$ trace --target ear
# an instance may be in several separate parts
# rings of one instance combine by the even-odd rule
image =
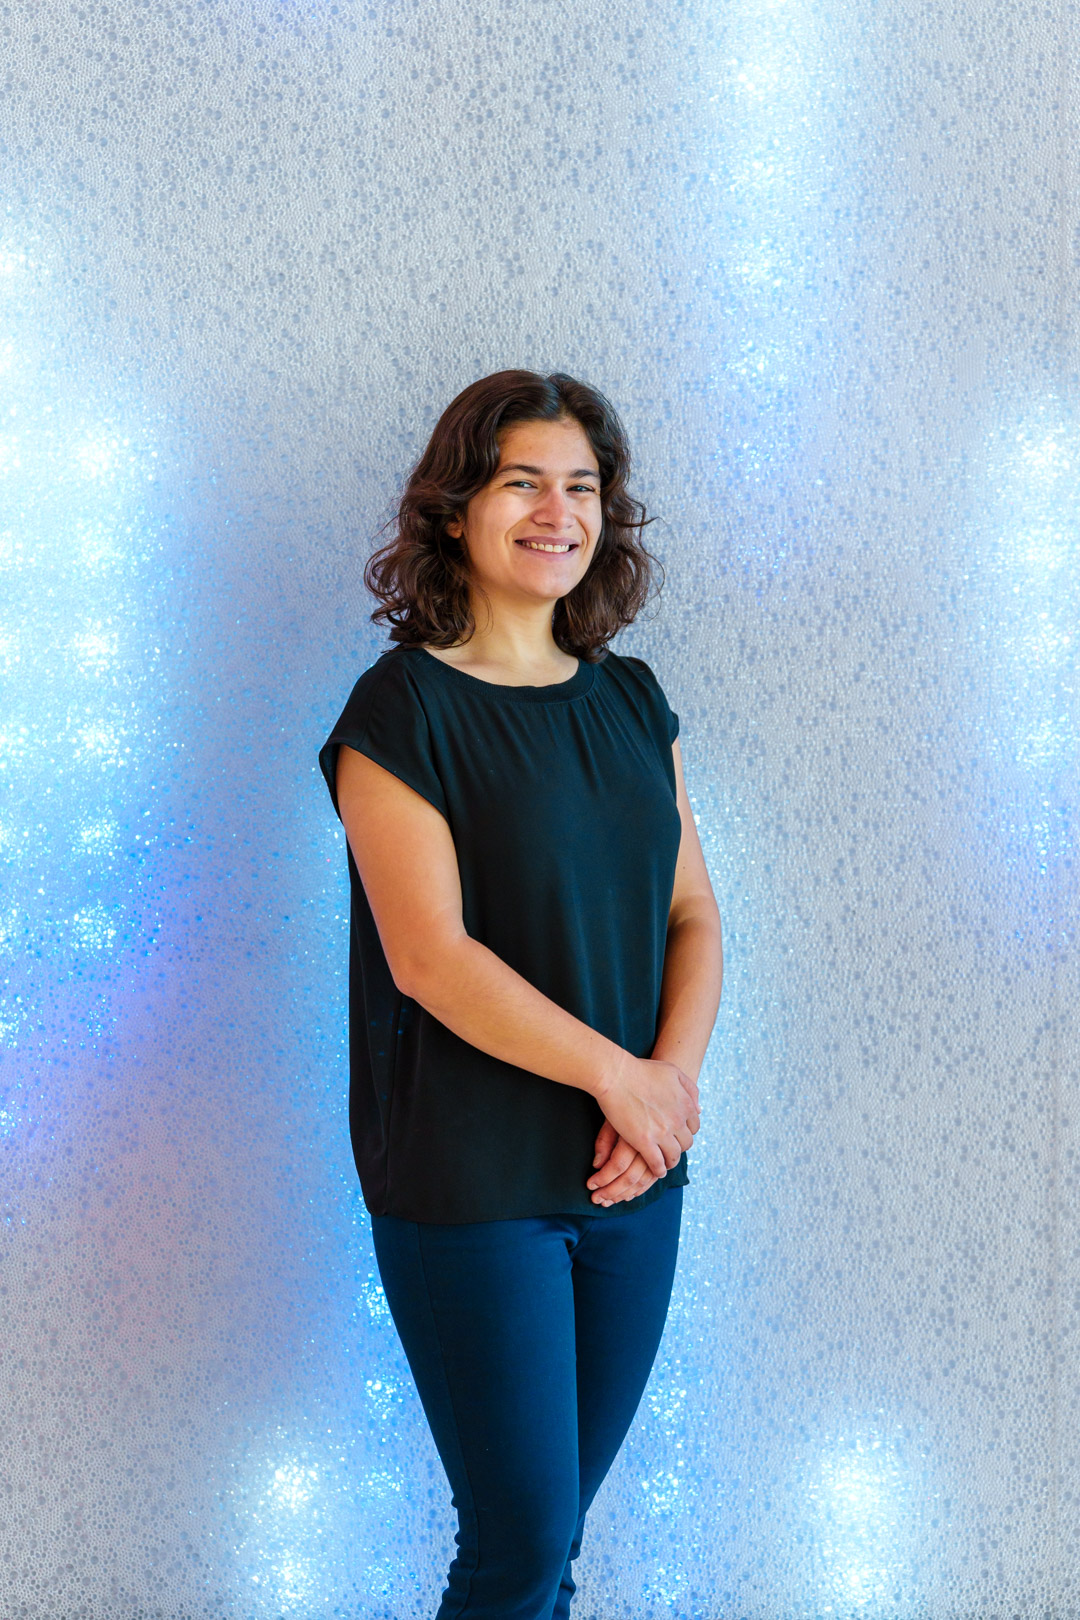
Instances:
[[[463,534],[463,525],[460,515],[447,520],[444,527],[446,531],[452,538],[461,539]]]

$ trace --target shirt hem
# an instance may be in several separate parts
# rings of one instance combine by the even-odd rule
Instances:
[[[608,1208],[588,1203],[587,1207],[574,1206],[558,1201],[524,1209],[457,1212],[421,1213],[416,1206],[394,1199],[377,1200],[384,1206],[375,1210],[365,1192],[364,1201],[369,1214],[376,1217],[388,1216],[420,1224],[451,1225],[479,1224],[493,1221],[563,1216],[575,1218],[583,1215],[601,1219],[617,1218],[641,1209],[654,1202],[668,1189],[691,1185],[685,1171],[680,1179],[676,1174],[664,1178],[635,1199],[623,1201]]]

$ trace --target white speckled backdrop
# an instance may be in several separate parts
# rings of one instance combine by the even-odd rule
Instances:
[[[581,1566],[580,1620],[1070,1619],[1080,1613],[1080,1416],[1075,813],[1080,737],[1073,657],[1080,600],[1080,393],[1076,381],[1075,11],[1062,0],[468,0],[20,0],[2,9],[0,269],[0,724],[2,1269],[0,1614],[7,1620],[430,1620],[452,1541],[449,1495],[379,1289],[346,1130],[346,855],[315,757],[355,678],[377,653],[360,571],[401,478],[448,398],[473,377],[509,365],[567,369],[601,385],[624,411],[667,580],[661,607],[620,642],[651,660],[681,716],[687,773],[725,922],[727,969],[670,1326],[635,1428],[594,1510]]]

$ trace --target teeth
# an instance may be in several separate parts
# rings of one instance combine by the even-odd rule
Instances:
[[[530,541],[520,542],[529,549],[558,553],[563,553],[567,552],[571,549],[569,544],[544,544]]]

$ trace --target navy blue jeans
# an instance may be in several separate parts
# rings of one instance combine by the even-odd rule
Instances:
[[[384,1290],[448,1479],[459,1521],[457,1548],[436,1620],[566,1620],[575,1586],[570,1567],[580,1548],[585,1515],[631,1424],[661,1340],[676,1263],[683,1189],[673,1186],[648,1206],[611,1217],[560,1215],[451,1225],[373,1216],[374,1246]]]

